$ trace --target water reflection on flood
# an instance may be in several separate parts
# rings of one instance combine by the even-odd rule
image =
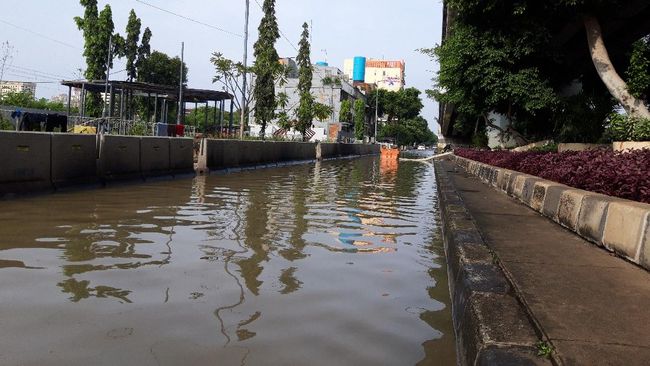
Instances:
[[[0,328],[0,364],[138,364],[361,365],[443,365],[456,363],[444,258],[437,222],[435,185],[432,167],[426,164],[385,162],[375,157],[251,171],[182,180],[122,186],[0,202]]]

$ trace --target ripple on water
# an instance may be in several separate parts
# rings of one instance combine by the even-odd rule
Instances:
[[[12,210],[29,213],[32,220],[20,222],[8,214],[0,230],[0,267],[4,279],[0,284],[0,291],[13,295],[4,299],[0,314],[7,337],[0,338],[17,363],[75,364],[77,356],[91,364],[96,354],[103,354],[102,363],[122,360],[151,360],[153,349],[156,357],[193,363],[217,359],[250,364],[309,364],[313,365],[410,364],[455,364],[455,355],[445,265],[435,209],[437,202],[433,172],[429,165],[413,163],[390,165],[371,157],[234,173],[61,194],[11,203]],[[107,351],[117,346],[120,354]]]

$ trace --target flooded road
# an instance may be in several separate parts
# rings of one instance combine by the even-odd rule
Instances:
[[[433,166],[411,162],[392,164],[370,157],[175,180],[116,186],[105,189],[79,191],[0,202],[0,365],[455,365],[455,350],[443,247],[439,229]]]

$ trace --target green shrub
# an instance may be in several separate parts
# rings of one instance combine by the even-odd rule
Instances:
[[[555,143],[549,143],[542,146],[536,147],[531,148],[529,151],[536,152],[540,152],[544,153],[551,152],[558,152],[558,145]]]
[[[650,119],[633,118],[628,116],[614,113],[614,114],[610,115],[606,133],[608,137],[615,141],[650,141]]]

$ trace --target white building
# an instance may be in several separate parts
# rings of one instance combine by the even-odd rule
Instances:
[[[397,91],[402,90],[405,86],[405,62],[402,60],[381,60],[369,59],[364,61],[365,67],[365,72],[355,74],[360,75],[364,75],[364,80],[353,80],[355,63],[355,59],[346,59],[344,62],[344,72],[347,76],[349,82],[364,82],[368,84],[375,84],[380,89],[392,91]]]
[[[13,81],[0,81],[0,94],[4,95],[11,93],[25,93],[30,94],[33,98],[36,94],[36,83],[31,82]]]
[[[366,96],[348,82],[344,73],[336,67],[314,65],[311,93],[314,97],[314,101],[332,107],[333,114],[322,121],[314,119],[311,129],[314,133],[310,141],[342,141],[348,139],[355,139],[352,123],[343,123],[338,120],[342,101],[348,99],[353,103],[356,99],[366,100]],[[288,97],[288,102],[285,110],[290,118],[294,118],[300,101],[297,77],[289,77],[284,85],[276,84],[276,94],[285,93]],[[276,120],[266,126],[265,136],[270,136],[280,129]],[[251,136],[258,136],[262,127],[253,121],[251,116],[250,132]],[[299,134],[295,131],[288,131],[286,136],[298,138]],[[282,112],[279,108],[275,114]]]

